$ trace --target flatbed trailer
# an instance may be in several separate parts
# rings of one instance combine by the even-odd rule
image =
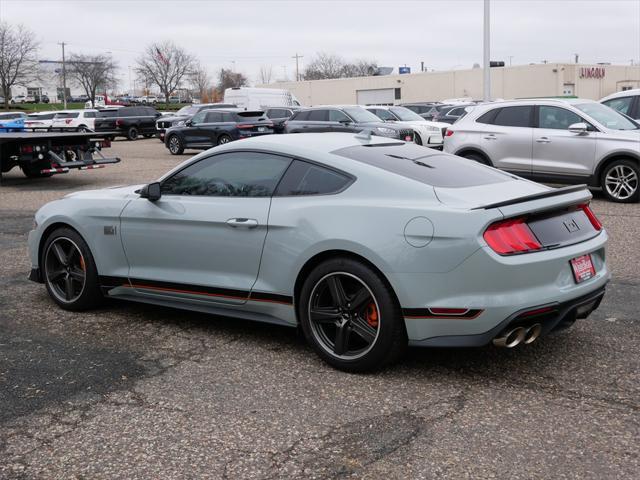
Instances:
[[[7,172],[16,167],[20,168],[26,176],[30,178],[49,177],[53,175],[67,173],[72,169],[84,170],[101,168],[108,164],[120,163],[120,157],[105,157],[102,153],[102,148],[109,148],[114,132],[88,133],[75,132],[70,133],[9,132],[0,134],[0,185],[2,181],[2,174]]]

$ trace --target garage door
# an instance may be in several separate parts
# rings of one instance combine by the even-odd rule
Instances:
[[[394,88],[388,89],[382,89],[360,90],[357,91],[357,103],[361,105],[393,105],[394,101]]]

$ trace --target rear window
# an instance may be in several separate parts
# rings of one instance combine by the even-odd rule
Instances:
[[[510,175],[481,165],[475,162],[452,155],[439,153],[429,148],[409,143],[359,145],[336,150],[331,153],[380,168],[386,171],[406,177],[434,187],[458,188],[505,182],[511,179]]]

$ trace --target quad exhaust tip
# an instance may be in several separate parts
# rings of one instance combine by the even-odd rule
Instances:
[[[504,334],[493,339],[493,343],[496,347],[507,348],[513,348],[522,343],[525,344],[531,344],[540,336],[542,329],[541,324],[537,323],[527,327],[517,327],[504,333]]]

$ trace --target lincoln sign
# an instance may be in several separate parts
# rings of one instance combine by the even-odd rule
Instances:
[[[599,79],[604,78],[605,74],[605,67],[581,67],[579,71],[579,78],[592,78]]]

